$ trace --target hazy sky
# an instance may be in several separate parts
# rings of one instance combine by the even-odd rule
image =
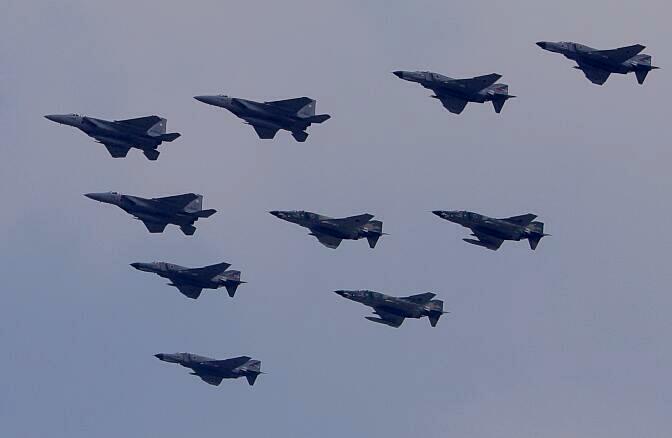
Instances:
[[[0,122],[2,151],[0,237],[4,286],[0,306],[0,434],[4,437],[172,437],[243,434],[254,437],[401,437],[595,438],[668,437],[672,434],[670,217],[671,159],[669,125],[671,37],[669,1],[367,1],[52,1],[0,0]],[[43,114],[72,112],[110,119],[160,114],[182,138],[162,146],[159,161],[150,163],[137,150],[116,161],[82,132],[44,120]],[[286,131],[265,142],[227,111],[197,102],[191,96],[218,93],[262,100],[309,96],[333,119],[310,128],[308,141],[300,145]],[[172,226],[155,236],[119,209],[87,200],[82,193],[111,190],[150,197],[195,191],[204,195],[204,207],[219,210],[189,238]],[[574,40],[604,49],[641,42],[659,66],[640,87],[633,76],[613,75],[603,88],[590,83],[562,57],[535,47],[537,40]],[[430,69],[456,78],[498,72],[516,98],[497,116],[490,105],[470,104],[460,117],[450,114],[420,86],[397,79],[392,70]],[[535,212],[551,234],[533,253],[525,242],[504,244],[497,253],[463,243],[467,230],[431,215],[434,209],[468,209],[500,217]],[[398,330],[365,321],[369,309],[334,295],[333,289],[366,288],[397,295],[433,291],[450,311],[433,330],[427,320],[409,320]],[[324,248],[303,229],[268,215],[274,209],[305,209],[340,217],[369,211],[384,222],[386,235],[372,251],[364,241],[346,242],[335,251]],[[154,259],[195,266],[227,261],[248,281],[231,300],[224,291],[206,291],[197,302],[185,298],[161,278],[133,270],[128,263]],[[186,351],[222,358],[245,354],[261,359],[266,372],[252,389],[241,379],[213,387],[188,374],[188,370],[155,360],[154,353]]]

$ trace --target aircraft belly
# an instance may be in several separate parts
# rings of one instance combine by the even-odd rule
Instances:
[[[252,125],[275,130],[283,129],[283,125],[280,124],[266,118],[262,119],[253,117],[244,117],[245,121]]]

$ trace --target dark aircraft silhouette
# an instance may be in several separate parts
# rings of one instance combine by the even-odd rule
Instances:
[[[380,318],[372,317],[364,317],[368,320],[397,328],[402,324],[405,318],[414,318],[418,319],[427,316],[432,327],[435,327],[442,314],[447,313],[443,311],[443,301],[433,299],[436,295],[432,293],[425,293],[403,297],[393,297],[382,293],[366,290],[339,290],[334,292],[343,297],[360,303],[373,308],[373,313],[377,314]]]
[[[216,289],[220,287],[225,287],[230,297],[234,297],[236,291],[239,285],[246,282],[240,280],[241,271],[227,270],[231,265],[227,263],[221,263],[200,268],[189,268],[165,262],[152,262],[150,263],[131,263],[131,266],[141,271],[154,273],[171,281],[169,285],[177,287],[182,294],[190,298],[195,299],[199,297],[203,288],[212,289]]]
[[[165,197],[148,199],[140,197],[122,194],[115,192],[107,192],[105,193],[89,193],[84,195],[89,198],[104,203],[115,205],[142,221],[150,233],[162,233],[168,224],[177,224],[185,235],[193,235],[196,230],[194,223],[200,218],[207,218],[217,212],[212,209],[202,211],[202,195],[191,193]]]
[[[652,56],[639,53],[646,48],[640,44],[608,50],[600,50],[573,42],[550,42],[543,41],[535,43],[544,50],[562,54],[569,59],[573,60],[578,64],[574,68],[581,70],[589,81],[598,85],[603,85],[612,73],[626,74],[634,71],[638,83],[643,84],[648,73],[652,70],[659,68],[651,65]]]
[[[195,99],[207,104],[221,107],[226,109],[252,126],[261,139],[273,139],[279,129],[290,131],[295,139],[299,142],[304,142],[309,135],[304,131],[313,123],[322,123],[330,118],[328,114],[315,115],[316,101],[307,97],[276,101],[258,102],[221,95],[204,96],[194,96]]]
[[[368,241],[370,248],[375,248],[378,240],[384,233],[382,231],[382,221],[371,220],[374,216],[369,214],[365,214],[344,218],[333,218],[306,211],[271,211],[271,214],[281,219],[297,224],[310,230],[309,234],[315,236],[323,245],[333,249],[337,248],[343,239],[354,240],[358,240],[365,237]]]
[[[162,353],[154,355],[159,359],[166,362],[179,364],[184,367],[189,368],[194,372],[190,373],[199,377],[208,384],[216,386],[220,384],[223,379],[233,379],[241,377],[245,377],[251,387],[254,384],[259,374],[262,374],[261,369],[261,362],[258,360],[254,360],[247,356],[243,356],[222,360],[218,360],[189,353],[176,353],[172,354]]]
[[[495,83],[502,77],[498,74],[492,74],[466,79],[455,79],[428,71],[396,71],[392,73],[402,79],[418,83],[434,92],[431,97],[438,99],[449,112],[459,115],[464,109],[468,102],[484,103],[488,101],[492,102],[496,113],[500,113],[506,101],[517,96],[508,94],[508,84]]]
[[[117,158],[125,157],[131,148],[140,149],[149,160],[156,160],[159,156],[158,146],[164,141],[171,142],[181,135],[177,133],[166,133],[166,119],[154,115],[146,117],[125,120],[109,121],[73,114],[65,115],[46,115],[45,118],[58,123],[76,127],[105,146],[112,157]]]
[[[533,220],[538,216],[529,214],[502,219],[492,218],[475,213],[466,211],[433,211],[434,214],[444,219],[461,225],[472,230],[473,235],[476,239],[464,238],[465,242],[493,250],[498,250],[504,240],[511,240],[518,241],[527,239],[532,250],[536,249],[542,237],[549,235],[544,233],[544,223]]]

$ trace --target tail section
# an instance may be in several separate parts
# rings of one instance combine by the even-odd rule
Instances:
[[[544,233],[544,223],[536,221],[529,224],[527,228],[528,230],[528,241],[531,249],[534,250],[536,249],[542,237],[549,235]]]
[[[217,212],[217,210],[213,209],[205,209],[207,210],[202,210],[194,212],[194,215],[198,218],[207,218],[211,216]]]
[[[201,195],[197,195],[193,196],[193,200],[190,201],[184,205],[183,209],[185,212],[196,213],[203,209],[202,208],[203,196]]]
[[[154,124],[147,130],[147,134],[153,137],[159,137],[165,134],[166,132],[167,120],[164,118],[158,118],[158,121]],[[145,120],[150,121],[150,117],[146,117]],[[137,120],[142,120],[141,118]]]
[[[262,374],[261,369],[261,361],[257,360],[250,360],[244,367],[245,372],[245,376],[250,386],[253,386],[258,376]]]
[[[442,314],[447,313],[443,311],[443,304],[444,304],[442,300],[431,300],[426,307],[427,307],[429,320],[432,327],[436,326]]]
[[[489,93],[492,97],[492,102],[496,113],[501,113],[503,107],[507,100],[516,97],[512,95],[508,94],[508,85],[504,84],[494,84],[489,88]]]
[[[183,233],[190,236],[194,234],[196,230],[196,228],[192,225],[184,225],[180,227],[180,228]]]
[[[643,84],[648,74],[652,70],[660,68],[652,65],[652,56],[644,54],[640,54],[633,58],[633,66],[635,73],[637,81],[640,85]]]
[[[364,227],[364,232],[369,244],[370,248],[374,249],[380,237],[386,233],[382,233],[382,227],[383,225],[381,221],[373,220],[367,223]]]
[[[226,287],[227,292],[230,297],[234,297],[238,287],[241,284],[245,282],[240,281],[241,275],[241,271],[227,271],[226,276],[226,280],[224,283],[225,289]]]
[[[317,115],[307,118],[307,122],[319,124],[324,122],[330,119],[331,117],[330,115],[326,114],[320,114],[322,115]]]

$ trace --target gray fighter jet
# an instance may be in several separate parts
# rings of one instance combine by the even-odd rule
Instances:
[[[165,197],[148,199],[135,196],[121,194],[116,192],[107,192],[105,193],[89,193],[84,195],[89,198],[104,203],[115,205],[142,221],[150,233],[162,233],[168,224],[177,224],[185,235],[193,235],[196,230],[193,224],[200,218],[207,218],[217,212],[213,209],[202,210],[202,195],[191,193]]]
[[[258,360],[254,360],[247,356],[243,356],[222,360],[218,360],[189,353],[176,353],[172,354],[160,353],[154,357],[166,362],[179,364],[184,367],[189,368],[193,371],[191,374],[199,377],[207,383],[216,386],[220,384],[223,379],[233,379],[241,377],[245,377],[251,387],[254,383],[261,372],[261,362]]]
[[[364,317],[368,320],[397,328],[402,324],[405,318],[414,318],[418,319],[422,317],[427,316],[432,327],[436,326],[442,314],[447,313],[443,311],[443,301],[433,299],[436,295],[433,293],[425,293],[413,295],[405,297],[393,297],[382,293],[366,290],[339,290],[334,292],[343,297],[363,304],[373,308],[373,312],[379,317]]]
[[[652,56],[640,53],[646,47],[638,44],[630,46],[607,50],[600,50],[573,42],[550,42],[542,41],[535,44],[545,50],[562,54],[569,59],[573,60],[578,64],[574,68],[581,70],[589,81],[598,85],[603,85],[612,73],[626,74],[634,71],[638,84],[643,84],[648,73],[652,70],[659,68],[651,65]]]
[[[221,95],[216,95],[195,96],[194,98],[204,103],[224,108],[251,125],[261,139],[273,139],[279,129],[291,131],[293,137],[299,142],[304,142],[309,135],[304,131],[313,123],[323,123],[331,117],[327,114],[315,115],[316,101],[307,97],[276,101],[259,102]]]
[[[476,213],[465,211],[432,211],[436,215],[447,220],[471,229],[473,235],[476,239],[464,238],[465,242],[493,250],[498,250],[504,240],[511,240],[518,241],[527,239],[532,250],[536,249],[542,237],[547,236],[544,232],[544,223],[533,220],[538,216],[532,214],[528,214],[501,219],[492,218]]]
[[[431,97],[438,99],[449,112],[459,115],[464,109],[468,102],[484,103],[490,101],[492,102],[496,113],[500,113],[506,101],[517,96],[508,94],[508,84],[495,83],[503,76],[496,74],[492,74],[466,79],[455,79],[428,71],[396,71],[392,73],[402,79],[418,83],[434,92]]]
[[[158,146],[164,141],[171,142],[181,135],[177,133],[166,133],[166,119],[154,115],[146,117],[125,120],[109,121],[73,114],[66,115],[46,115],[45,118],[58,123],[76,127],[105,146],[112,157],[117,158],[125,157],[131,148],[140,149],[149,160],[156,160],[159,156]]]
[[[354,240],[358,240],[365,237],[368,241],[370,248],[375,248],[378,240],[381,236],[387,234],[382,232],[382,221],[372,221],[373,215],[365,214],[344,218],[333,218],[306,211],[271,211],[270,214],[287,221],[297,224],[310,230],[309,235],[315,236],[324,246],[334,249],[338,247],[343,239]]]
[[[140,263],[131,263],[132,267],[141,271],[154,273],[171,281],[169,285],[177,287],[182,294],[193,299],[197,299],[204,288],[211,289],[216,289],[220,287],[225,287],[230,297],[234,297],[236,291],[239,285],[246,282],[240,280],[241,271],[232,270],[226,271],[231,265],[227,263],[221,263],[200,268],[188,268],[170,263],[162,262]]]

